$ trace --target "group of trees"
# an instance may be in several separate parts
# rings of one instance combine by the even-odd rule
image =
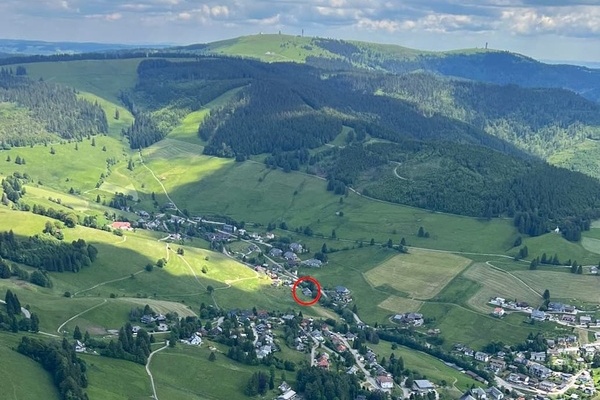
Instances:
[[[0,330],[10,331],[16,334],[18,331],[33,332],[39,332],[39,317],[34,313],[30,313],[29,319],[23,315],[21,304],[16,294],[12,293],[12,290],[7,290],[5,297],[6,314],[0,310]]]
[[[82,238],[69,244],[56,241],[57,240],[44,238],[37,235],[27,238],[22,238],[15,235],[12,231],[0,233],[0,257],[19,263],[47,271],[61,272],[66,271],[78,272],[82,268],[91,265],[96,259],[98,252],[95,246],[86,243]]]
[[[86,363],[77,356],[72,345],[64,338],[62,342],[54,341],[47,342],[35,338],[23,337],[17,349],[18,352],[27,356],[40,363],[53,377],[53,381],[59,392],[62,400],[88,400],[88,397],[84,390],[88,386],[87,369]]]
[[[142,329],[139,330],[134,339],[132,325],[128,322],[126,325],[120,328],[117,341],[111,340],[106,348],[101,351],[101,355],[109,357],[122,359],[135,362],[142,365],[146,364],[148,357],[151,352],[150,348],[151,344],[151,337],[146,330]]]
[[[45,82],[40,80],[36,81],[30,79],[23,75],[12,74],[10,70],[3,67],[0,71],[0,101],[15,103],[29,110],[32,119],[42,124],[47,132],[54,134],[58,138],[70,140],[108,132],[108,124],[105,113],[99,104],[79,98],[75,90],[65,86]],[[26,135],[19,137],[11,136],[1,138],[13,146],[23,146],[47,140],[47,136]]]
[[[52,287],[52,283],[46,271],[42,270],[37,270],[32,272],[31,274],[27,271],[15,264],[13,264],[5,260],[0,257],[0,279],[7,279],[14,277],[21,280],[28,281],[33,284],[43,287]]]

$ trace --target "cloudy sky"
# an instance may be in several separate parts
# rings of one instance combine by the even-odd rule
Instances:
[[[600,0],[207,0],[0,0],[0,38],[33,39],[52,41],[87,41],[121,43],[168,43],[185,44],[206,42],[261,32],[299,34],[303,28],[306,35],[390,43],[430,50],[441,50],[484,46],[488,41],[489,47],[519,52],[541,59],[600,61]]]

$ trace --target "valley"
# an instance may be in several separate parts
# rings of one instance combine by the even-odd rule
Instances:
[[[13,145],[10,136],[1,136],[0,175],[3,180],[18,179],[19,199],[10,200],[7,186],[0,210],[0,228],[24,242],[36,234],[56,246],[81,240],[97,249],[97,258],[73,271],[45,270],[46,285],[31,282],[36,268],[6,256],[13,273],[0,280],[0,293],[12,292],[39,321],[38,333],[13,331],[7,318],[0,333],[0,353],[23,374],[0,383],[0,393],[14,393],[13,398],[62,398],[43,365],[16,351],[22,336],[46,340],[67,340],[68,346],[81,346],[76,355],[86,363],[88,399],[211,399],[252,397],[253,380],[262,373],[275,383],[262,396],[276,398],[282,381],[299,390],[312,364],[327,365],[319,374],[339,372],[347,385],[384,390],[394,396],[411,393],[413,380],[431,380],[441,398],[459,398],[467,389],[495,378],[489,361],[503,351],[510,363],[521,354],[547,351],[549,363],[559,359],[578,373],[592,365],[595,353],[585,353],[586,365],[568,348],[586,349],[598,345],[600,310],[598,267],[600,252],[595,178],[549,166],[536,157],[543,153],[553,165],[568,166],[579,154],[591,139],[555,137],[556,153],[536,152],[536,140],[510,143],[450,117],[461,108],[447,107],[435,124],[405,103],[382,103],[399,109],[413,121],[400,129],[411,134],[396,135],[390,114],[359,118],[376,110],[358,108],[358,98],[344,104],[312,94],[312,80],[298,107],[280,110],[280,120],[231,106],[245,104],[271,105],[256,88],[281,66],[244,61],[247,75],[207,68],[198,73],[190,63],[205,63],[192,52],[189,57],[155,58],[141,67],[143,59],[58,61],[26,63],[28,77],[75,88],[80,107],[97,106],[106,116],[106,131],[66,139],[42,125],[27,145]],[[324,48],[309,50],[312,40],[289,39],[279,52],[271,51],[274,38],[248,38],[236,42],[212,44],[211,53],[260,58],[264,61],[310,62],[310,57],[343,58]],[[317,306],[300,307],[289,293],[292,282],[305,274],[319,280],[325,293]],[[17,121],[28,125],[33,117],[9,104],[0,111],[16,117],[0,121],[0,135]],[[229,137],[237,129],[236,112],[262,125]],[[591,101],[576,99],[592,111],[580,118],[594,136],[597,126]],[[504,388],[524,394],[543,393],[536,387],[514,382]],[[184,65],[203,77],[189,80],[171,72]],[[338,131],[314,132],[307,122],[313,118]],[[496,387],[509,381],[509,367],[497,371]],[[371,377],[345,371],[365,365],[374,372]],[[150,83],[167,76],[176,84],[155,88]],[[575,307],[572,313],[548,309],[553,303]],[[571,181],[550,190],[543,184],[554,179]],[[378,381],[384,370],[392,376],[391,388]],[[408,59],[423,57],[407,50],[392,49]],[[475,359],[467,351],[485,353],[488,361]],[[587,162],[583,168],[570,167],[597,177]],[[282,148],[287,139],[301,143],[297,148]],[[531,317],[538,308],[546,313],[542,321]],[[502,298],[500,316],[491,299]],[[477,206],[473,198],[488,208],[469,215]],[[539,336],[545,340],[542,348],[531,345]],[[202,345],[189,344],[197,331]],[[439,109],[420,98],[423,108]],[[308,267],[316,259],[323,262],[319,268]],[[556,383],[576,387],[568,378]],[[26,390],[35,381],[39,392]],[[202,136],[204,124],[214,131]],[[528,226],[517,223],[519,212]],[[164,319],[141,322],[145,316]],[[132,146],[134,134],[141,145]]]

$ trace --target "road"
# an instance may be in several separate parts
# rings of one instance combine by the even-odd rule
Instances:
[[[341,335],[337,334],[333,334],[333,336],[337,337],[344,345],[350,351],[354,358],[356,363],[362,372],[363,372],[368,383],[372,385],[373,388],[379,388],[379,387],[375,379],[374,379],[366,368],[363,362],[360,361],[360,355],[357,349],[353,349],[347,340]]]
[[[92,290],[96,288],[104,285],[110,283],[112,283],[131,278],[131,274],[124,277],[119,278],[102,282],[93,286],[89,288],[78,291],[74,293],[73,292],[73,297],[81,293]],[[136,272],[132,275],[136,275],[141,273],[144,272],[144,269],[141,270]]]
[[[146,371],[150,378],[153,393],[152,397],[156,400],[158,400],[158,397],[156,393],[156,389],[154,381],[153,376],[150,370],[150,363],[154,355],[159,352],[167,348],[169,343],[168,339],[163,347],[162,347],[150,353],[147,362],[145,366]]]

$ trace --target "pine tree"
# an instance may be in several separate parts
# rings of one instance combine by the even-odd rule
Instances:
[[[39,318],[36,313],[32,313],[31,316],[31,321],[30,330],[33,332],[38,332],[39,330]]]
[[[78,325],[76,325],[74,329],[73,335],[73,339],[76,340],[81,340],[82,338],[82,334],[80,329]]]
[[[56,152],[54,148],[55,147],[51,147],[50,152],[50,154],[54,154],[52,155],[56,154]]]
[[[391,237],[389,240],[388,238],[387,246],[388,248],[392,248],[393,247],[393,243]]]
[[[209,356],[208,360],[212,362],[216,360],[216,356],[214,352],[211,351],[211,352]]]
[[[7,155],[6,161],[9,162],[11,161],[11,159],[10,155]]]
[[[22,163],[21,158],[18,154],[17,157],[15,159],[15,163],[19,165]]]
[[[119,110],[117,109],[115,109],[114,119],[117,120],[119,120],[120,116]]]
[[[582,265],[579,265],[577,270],[577,274],[583,274],[583,272]]]
[[[328,250],[326,243],[323,243],[321,250],[322,255],[323,254],[325,254],[329,251]]]
[[[337,239],[336,231],[335,229],[332,229],[331,237],[335,239],[336,237]]]
[[[100,195],[97,195],[96,199],[96,203],[100,203],[101,201]]]
[[[547,262],[547,256],[545,252],[542,255],[541,259],[541,263],[544,264],[548,263]]]
[[[106,146],[103,146],[102,149],[102,151],[106,152],[107,151]]]
[[[425,234],[424,228],[421,226],[418,231],[418,237],[424,237],[424,232]]]
[[[406,241],[404,237],[401,239],[400,245],[401,243],[401,246],[406,246]]]
[[[91,140],[91,144],[94,148],[96,145],[95,138],[92,138]]]
[[[78,150],[78,144],[76,141],[75,146],[75,150]]]
[[[374,238],[371,238],[370,243],[371,247],[372,246],[376,243],[375,242]]]

